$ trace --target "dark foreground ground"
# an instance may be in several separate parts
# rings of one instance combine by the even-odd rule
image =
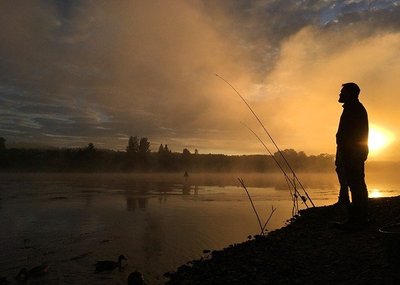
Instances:
[[[400,248],[400,241],[398,235],[394,250],[389,239],[378,230],[383,226],[400,222],[400,196],[396,197],[371,199],[369,204],[370,218],[370,224],[367,230],[353,232],[344,232],[335,228],[331,222],[343,218],[343,210],[331,206],[314,208],[302,211],[300,215],[284,228],[271,232],[265,237],[257,237],[241,244],[232,245],[220,251],[213,251],[209,256],[182,266],[175,272],[166,274],[169,278],[168,284],[400,284],[400,250],[396,254],[395,250]]]

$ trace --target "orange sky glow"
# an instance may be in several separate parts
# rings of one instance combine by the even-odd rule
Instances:
[[[310,154],[335,153],[335,136],[342,107],[337,101],[342,82],[356,82],[361,88],[360,100],[367,109],[372,131],[371,160],[400,160],[399,126],[400,85],[400,21],[396,17],[400,9],[397,1],[315,1],[325,3],[297,5],[293,1],[199,1],[120,1],[71,1],[69,5],[55,1],[1,2],[0,35],[0,136],[7,138],[7,144],[29,143],[65,147],[81,147],[92,141],[98,148],[125,149],[129,136],[149,137],[154,152],[162,142],[177,151],[198,149],[200,153],[251,154],[264,152],[263,146],[241,123],[248,125],[268,144],[268,138],[245,105],[230,87],[214,74],[219,74],[232,84],[251,105],[281,149],[290,148]]]

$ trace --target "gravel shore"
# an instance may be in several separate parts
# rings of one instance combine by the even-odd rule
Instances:
[[[343,231],[335,228],[332,222],[343,219],[344,209],[333,206],[311,208],[303,211],[286,226],[278,230],[271,232],[266,236],[258,236],[240,244],[231,245],[223,250],[213,251],[200,260],[196,260],[178,268],[176,272],[165,273],[169,280],[166,284],[400,284],[400,264],[397,256],[400,252],[394,252],[393,248],[388,249],[387,237],[378,230],[382,227],[391,224],[400,223],[400,196],[396,197],[369,199],[370,224],[368,228],[360,231],[350,232]],[[396,249],[400,249],[400,239],[397,243]],[[399,233],[394,238],[399,239]]]

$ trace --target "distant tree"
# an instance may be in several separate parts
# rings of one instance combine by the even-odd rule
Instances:
[[[167,143],[164,147],[164,152],[167,153],[171,153],[171,150],[169,150]]]
[[[77,163],[76,167],[80,169],[80,170],[87,171],[94,170],[97,166],[96,161],[95,163],[96,157],[96,150],[94,145],[91,141],[83,149],[79,149],[77,153]]]
[[[160,168],[164,168],[165,166],[165,159],[164,148],[163,144],[160,144],[157,155],[157,157],[159,165]]]
[[[91,153],[96,151],[95,148],[94,144],[90,142],[85,148],[84,150],[87,152],[91,152]]]
[[[143,155],[147,155],[145,154],[150,153],[150,141],[149,143],[148,138],[144,137],[140,139],[139,145],[139,149],[138,149],[140,154]]]
[[[142,137],[139,142],[138,155],[138,161],[140,164],[140,168],[145,169],[147,169],[149,166],[149,160],[148,160],[150,153],[150,143],[146,137]]]
[[[289,171],[290,169],[288,165],[285,163],[288,162],[290,166],[290,167],[294,167],[296,171],[298,165],[298,161],[297,159],[298,155],[296,151],[293,149],[285,149],[280,152],[278,151],[274,153],[274,156],[275,158],[284,170]]]
[[[130,136],[126,150],[128,154],[134,154],[139,152],[139,142],[137,136]]]
[[[183,150],[182,154],[182,158],[183,166],[186,168],[188,168],[190,164],[191,155],[190,151],[186,148],[184,149]]]
[[[308,157],[307,156],[304,151],[301,151],[297,153],[298,157],[303,160],[304,160]]]
[[[169,150],[168,146],[166,143],[163,147],[162,143],[159,147],[159,149],[157,154],[159,165],[159,167],[163,170],[168,170],[171,168],[172,164],[172,155],[171,150]]]
[[[0,151],[2,151],[6,149],[6,144],[5,146],[6,139],[2,137],[0,137]]]
[[[195,149],[194,154],[197,155],[198,153],[198,149]]]
[[[148,138],[144,137],[139,140],[137,136],[130,136],[128,142],[128,144],[126,148],[127,157],[126,158],[126,166],[124,166],[128,169],[131,169],[139,167],[147,167],[147,159],[150,152],[150,143],[148,140]]]

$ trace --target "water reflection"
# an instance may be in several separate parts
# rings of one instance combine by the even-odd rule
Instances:
[[[126,195],[126,207],[128,211],[134,211],[138,208],[139,209],[145,210],[148,204],[148,201],[149,197],[143,196],[141,197],[129,195]]]
[[[192,186],[189,180],[189,175],[187,171],[185,171],[184,176],[184,180],[182,184],[182,195],[190,195],[191,193],[192,187],[193,189],[193,193],[196,197],[198,194],[198,187],[197,183],[193,183],[195,184],[193,185]]]
[[[190,191],[191,189],[190,184],[189,184],[186,182],[182,184],[182,195],[190,195]]]
[[[154,262],[154,258],[160,256],[163,251],[163,238],[165,234],[162,224],[162,222],[159,218],[151,215],[146,216],[146,223],[143,241],[144,239],[143,249],[146,254],[145,255],[146,262]]]
[[[126,201],[126,209],[129,211],[135,211],[136,209],[140,209],[144,210],[147,208],[149,199],[155,196],[154,194],[156,194],[159,204],[167,203],[167,198],[172,195],[174,196],[178,195],[187,196],[199,196],[199,186],[196,184],[192,185],[189,180],[187,175],[185,176],[182,184],[175,184],[164,182],[150,182],[146,184],[140,183],[134,184],[131,189],[123,191]],[[86,196],[86,201],[88,201],[90,196]],[[89,203],[86,203],[86,206],[89,206]]]

